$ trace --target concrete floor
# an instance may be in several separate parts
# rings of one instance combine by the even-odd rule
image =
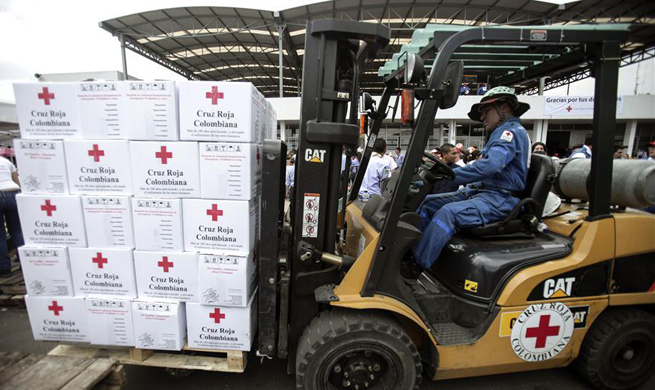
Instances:
[[[192,388],[198,390],[210,389],[215,390],[242,390],[255,389],[278,390],[294,388],[294,379],[286,374],[286,362],[281,360],[268,360],[262,361],[251,353],[245,374],[235,374],[197,371],[187,377],[181,378],[172,377],[164,369],[135,366],[127,366],[128,383],[123,389],[134,390],[148,388],[163,389],[171,389]],[[546,390],[550,389],[567,390],[593,389],[579,378],[570,368],[539,371],[434,382],[424,382],[420,389],[429,390],[469,390],[473,389]],[[0,311],[0,351],[19,351],[44,355],[58,344],[53,342],[37,342],[33,340],[27,314],[25,308],[3,307]],[[655,376],[646,383],[638,390],[655,389]]]

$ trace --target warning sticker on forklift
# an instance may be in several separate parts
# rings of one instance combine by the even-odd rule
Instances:
[[[320,194],[310,193],[305,193],[304,196],[303,212],[303,216],[302,237],[315,238],[319,235],[317,233],[318,228],[319,208],[320,198]]]
[[[520,314],[512,326],[510,340],[513,352],[521,359],[530,362],[536,362],[548,360],[556,356],[569,344],[574,328],[574,314],[565,304],[557,302],[531,305]]]

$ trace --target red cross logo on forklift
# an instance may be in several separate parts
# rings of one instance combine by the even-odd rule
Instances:
[[[169,272],[169,268],[173,268],[174,267],[174,263],[169,261],[167,256],[163,256],[161,261],[156,264],[160,267],[162,267],[164,272],[167,273]]]
[[[225,314],[224,314],[220,312],[220,308],[215,308],[213,313],[210,313],[208,317],[213,318],[215,323],[220,323],[221,321],[221,319],[225,319]]]
[[[53,211],[56,211],[57,209],[56,205],[51,204],[51,200],[47,199],[45,200],[45,204],[40,206],[40,208],[41,210],[46,212],[47,216],[50,217],[53,215]]]
[[[55,99],[55,95],[54,93],[50,93],[48,87],[43,87],[41,93],[38,93],[38,99],[43,100],[45,105],[50,105],[50,100],[54,100]]]
[[[59,316],[59,312],[64,310],[63,306],[59,306],[57,301],[52,301],[52,305],[50,306],[48,306],[48,310],[53,312],[55,316]]]
[[[105,152],[99,148],[98,144],[93,144],[93,145],[92,149],[88,151],[88,156],[92,156],[94,160],[94,162],[99,162],[101,157],[105,155]]]
[[[223,99],[225,95],[221,92],[219,92],[217,87],[212,85],[211,92],[206,92],[206,97],[207,99],[211,99],[211,104],[213,105],[217,105],[218,98],[219,99]]]
[[[108,259],[103,257],[101,252],[97,252],[96,257],[94,258],[92,258],[92,262],[98,265],[98,269],[102,269],[104,268],[104,264],[107,264],[108,263]]]
[[[167,161],[170,157],[172,160],[173,155],[172,152],[168,152],[166,146],[161,146],[160,151],[155,153],[156,158],[157,158],[161,159],[161,163],[163,164],[167,164]]]
[[[207,209],[206,211],[206,215],[208,215],[212,217],[212,221],[217,221],[219,216],[223,216],[223,210],[218,210],[218,208],[217,204],[212,204],[212,205],[211,209]]]
[[[532,328],[527,328],[525,338],[536,338],[535,348],[544,348],[546,345],[547,338],[553,336],[557,336],[560,330],[560,326],[550,326],[550,315],[542,315],[539,320],[539,326]]]

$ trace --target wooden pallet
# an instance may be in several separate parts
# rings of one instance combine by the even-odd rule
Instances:
[[[112,359],[100,359],[77,357],[38,355],[32,355],[19,352],[0,352],[0,390],[30,390],[34,389],[47,390],[120,390],[126,382],[126,377],[122,366]]]
[[[26,287],[22,272],[16,264],[12,269],[12,273],[10,275],[0,278],[0,306],[24,306],[24,296],[26,293]]]
[[[63,344],[50,351],[48,355],[93,358],[108,358],[116,360],[123,364],[190,370],[219,371],[223,372],[244,373],[247,362],[247,352],[239,351],[207,350],[190,349],[186,344],[182,352],[148,350],[133,348],[103,348],[68,345]],[[201,351],[203,355],[193,354]],[[220,357],[214,355],[221,355]]]

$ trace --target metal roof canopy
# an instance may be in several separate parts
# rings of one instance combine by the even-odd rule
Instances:
[[[326,18],[353,20],[384,24],[392,30],[391,42],[369,66],[361,77],[361,90],[379,95],[384,87],[383,78],[378,76],[378,68],[400,51],[403,44],[408,44],[415,30],[433,24],[466,26],[529,25],[560,25],[606,23],[632,23],[629,42],[621,47],[622,67],[655,56],[655,2],[639,0],[584,0],[560,6],[533,0],[439,0],[335,0],[288,9],[277,12],[229,7],[184,7],[144,12],[103,21],[99,26],[124,41],[124,47],[144,56],[189,79],[252,82],[266,97],[299,95],[305,39],[304,34],[307,21]],[[520,92],[536,92],[537,77],[548,75],[545,85],[546,90],[591,76],[590,67],[576,55],[577,47],[557,46],[535,49],[519,47],[510,49],[461,48],[453,58],[465,61],[466,74],[475,75],[481,81],[515,86]],[[518,71],[527,72],[518,77]]]

